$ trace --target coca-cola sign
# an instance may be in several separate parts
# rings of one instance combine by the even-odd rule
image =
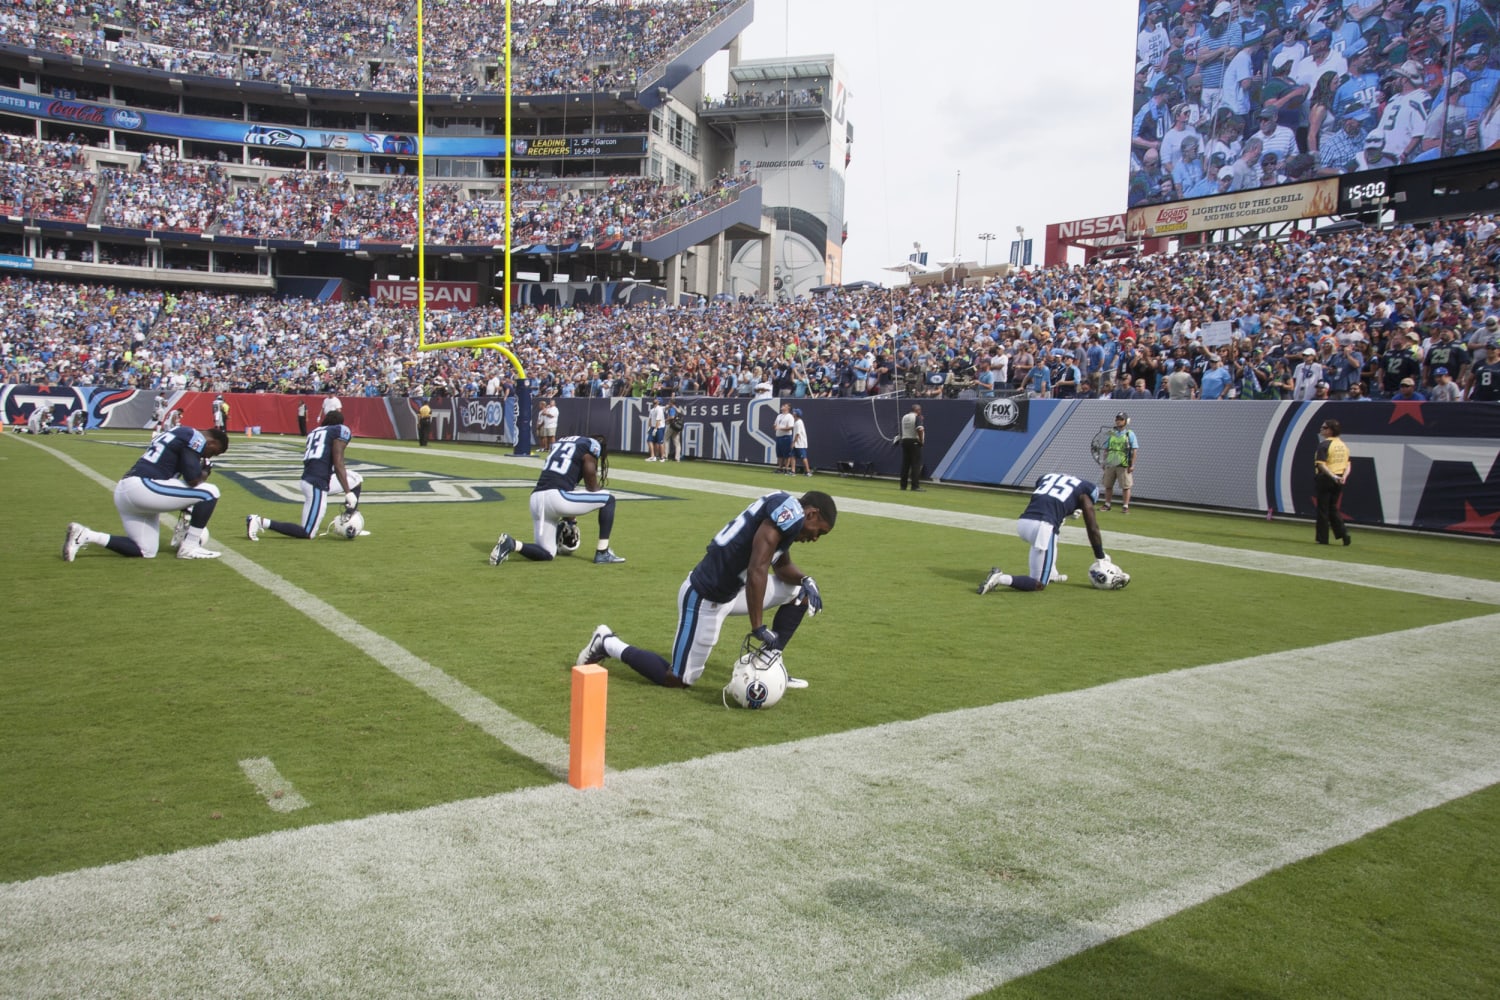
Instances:
[[[105,125],[105,114],[104,109],[90,105],[79,104],[74,102],[54,100],[47,105],[46,113],[49,117],[91,125]]]
[[[479,303],[480,284],[473,282],[429,281],[425,283],[425,300],[428,308],[442,310],[466,310],[476,307]],[[371,281],[371,298],[376,305],[406,307],[415,307],[418,302],[418,282],[411,280],[391,280],[377,279]]]

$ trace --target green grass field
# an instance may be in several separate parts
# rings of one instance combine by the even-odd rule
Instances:
[[[119,531],[108,488],[139,454],[145,433],[98,431],[84,438],[0,439],[8,592],[0,735],[0,993],[7,995],[219,995],[784,996],[1481,997],[1500,995],[1500,877],[1493,873],[1500,678],[1483,665],[1500,598],[1493,544],[1359,529],[1354,547],[1315,548],[1310,523],[1148,509],[1101,515],[1108,549],[1134,580],[1117,594],[1087,587],[1088,547],[1064,544],[1058,566],[1073,579],[1038,595],[973,593],[991,565],[1024,567],[1025,550],[1008,525],[1025,504],[1021,494],[941,487],[913,496],[886,482],[825,476],[792,480],[760,468],[613,459],[618,567],[590,563],[596,522],[586,518],[580,558],[486,565],[498,531],[530,537],[526,497],[540,464],[488,447],[355,441],[348,454],[365,476],[368,537],[355,543],[243,537],[247,512],[294,519],[299,441],[235,438],[213,478],[224,492],[211,530],[223,561],[127,560],[90,546],[69,566],[57,556],[67,521]],[[558,785],[568,725],[569,665],[600,621],[637,645],[668,649],[675,621],[672,596],[710,537],[759,491],[817,487],[840,501],[837,530],[793,555],[819,581],[828,609],[798,632],[787,663],[812,683],[768,712],[726,711],[719,696],[745,627],[732,618],[701,684],[686,693],[658,689],[611,660],[607,789],[583,793]],[[226,857],[288,925],[317,928],[294,941],[226,900],[212,915],[135,889],[129,921],[113,920],[112,889],[180,862],[235,900]],[[402,864],[370,862],[383,893],[334,905],[339,888],[287,886],[288,871],[333,880],[318,848],[347,833],[375,843],[430,822],[446,832]],[[775,842],[759,892],[705,874],[737,865],[725,844]],[[152,935],[151,979],[116,955],[101,958],[85,932]],[[306,806],[286,812],[248,779],[241,762],[265,758]],[[389,956],[345,967],[332,958],[346,921]],[[595,937],[564,961],[544,948],[581,911]],[[281,956],[230,979],[220,948]],[[443,960],[402,942],[406,926],[427,927]],[[586,830],[594,861],[582,875],[562,876]],[[207,921],[235,942],[176,940]],[[491,857],[487,829],[507,829],[517,849]],[[669,934],[646,919],[659,908],[691,922]],[[450,913],[407,912],[453,891]],[[1228,686],[1187,702],[1202,677]],[[437,879],[434,869],[451,862],[473,877]],[[745,969],[732,960],[748,945],[763,957]]]

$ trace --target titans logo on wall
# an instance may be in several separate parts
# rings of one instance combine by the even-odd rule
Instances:
[[[52,423],[56,425],[65,424],[69,415],[74,411],[88,408],[88,402],[83,390],[70,387],[60,387],[41,385],[8,385],[0,389],[5,425],[12,427],[25,423],[34,408],[40,406],[52,409]],[[91,419],[88,426],[96,426]]]
[[[1340,510],[1355,523],[1415,525],[1425,529],[1490,538],[1500,537],[1500,407],[1413,402],[1384,404],[1328,404],[1290,409],[1279,428],[1281,461],[1267,468],[1268,483],[1282,508],[1311,517],[1315,511],[1313,470],[1318,427],[1325,416],[1340,419],[1342,436],[1351,450],[1351,487],[1345,490]]]

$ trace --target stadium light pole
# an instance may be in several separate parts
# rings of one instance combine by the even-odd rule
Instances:
[[[987,267],[988,263],[989,243],[998,237],[992,232],[981,232],[977,238],[983,241],[985,247],[984,254],[984,266]]]

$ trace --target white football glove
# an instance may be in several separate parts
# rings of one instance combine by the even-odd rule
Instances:
[[[356,509],[358,505],[358,496],[352,493],[348,493],[345,497],[344,505],[345,509],[351,511]]]

